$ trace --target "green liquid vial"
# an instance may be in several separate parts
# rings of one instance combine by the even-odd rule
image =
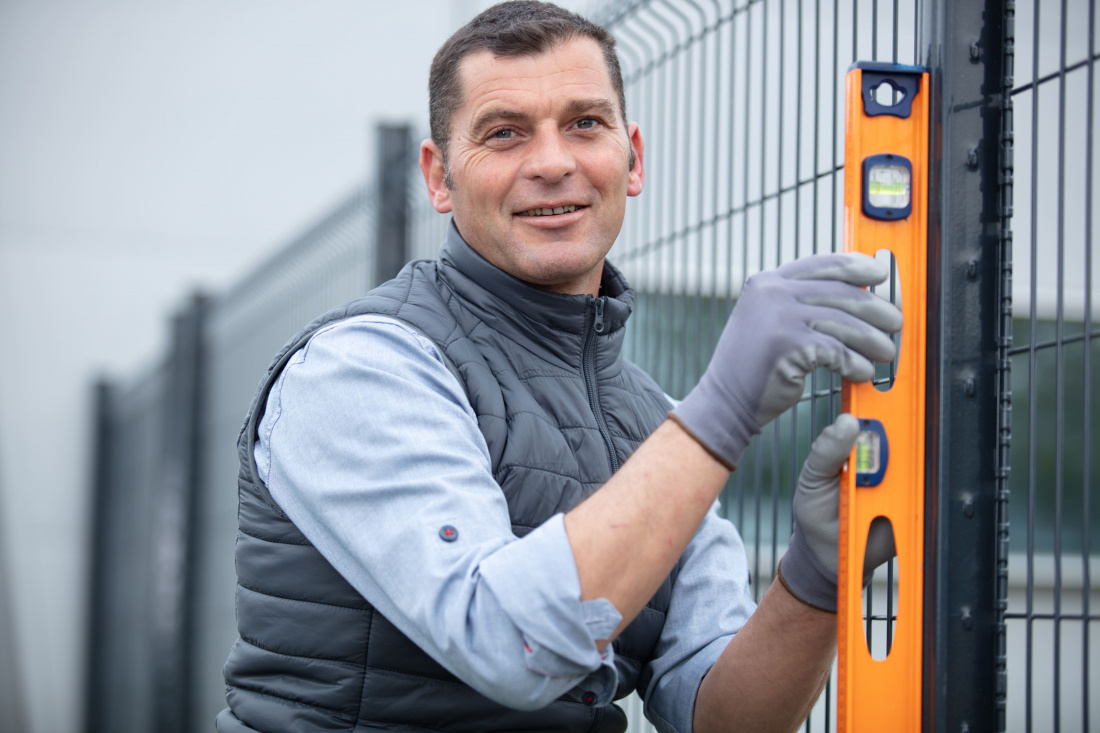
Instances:
[[[880,463],[880,438],[878,434],[870,431],[861,431],[856,441],[856,472],[863,474],[873,474],[878,472]]]

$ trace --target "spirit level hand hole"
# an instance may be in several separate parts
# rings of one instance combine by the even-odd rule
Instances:
[[[892,107],[902,102],[905,97],[905,91],[898,87],[888,80],[884,80],[870,91],[875,102],[884,107]]]
[[[896,552],[893,528],[889,518],[881,516],[874,518],[870,526],[864,556],[864,578],[873,572],[880,582],[871,581],[863,590],[864,635],[869,655],[876,661],[883,661],[889,656],[897,622],[899,580],[896,561],[891,558]],[[875,573],[875,566],[882,564]]]
[[[902,295],[900,274],[897,260],[889,249],[880,249],[875,254],[875,259],[889,266],[890,275],[887,281],[880,285],[870,288],[874,294],[890,302],[898,308],[902,309]],[[901,331],[891,335],[895,345],[896,351],[895,360],[888,362],[875,362],[875,374],[873,382],[875,389],[881,392],[887,392],[891,390],[895,381],[901,353]]]

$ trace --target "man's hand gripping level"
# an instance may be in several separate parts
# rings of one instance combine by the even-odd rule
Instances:
[[[809,256],[749,278],[720,338],[709,367],[698,385],[670,415],[727,468],[733,469],[750,439],[774,418],[797,403],[804,393],[806,375],[821,366],[855,382],[866,382],[874,376],[873,361],[888,362],[897,355],[890,333],[900,330],[903,316],[896,307],[863,288],[884,282],[890,273],[886,265],[860,253]],[[790,547],[781,564],[781,576],[787,589],[801,600],[826,612],[836,610],[839,472],[859,433],[858,423],[851,415],[842,415],[814,441],[801,475],[795,498],[795,527]],[[866,574],[894,555],[893,539],[888,526],[873,527],[865,565]]]
[[[733,470],[749,440],[774,418],[797,403],[803,394],[806,376],[821,366],[855,382],[869,381],[875,373],[872,361],[887,362],[896,357],[896,348],[889,334],[901,329],[902,314],[894,305],[862,288],[884,282],[890,273],[885,264],[863,254],[850,253],[808,256],[749,278],[727,323],[707,369],[699,383],[670,415],[727,468]]]
[[[780,564],[779,575],[785,587],[797,598],[821,610],[835,612],[837,607],[839,521],[838,504],[840,471],[851,452],[860,431],[858,420],[848,414],[841,414],[814,442],[801,473],[794,499],[795,522],[788,550]],[[880,517],[871,524],[864,560],[864,583],[868,582],[874,569],[897,555],[890,523]]]

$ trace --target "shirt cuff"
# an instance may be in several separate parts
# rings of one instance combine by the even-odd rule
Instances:
[[[674,670],[676,674],[665,674],[658,685],[663,694],[647,696],[645,708],[645,715],[660,733],[675,733],[692,730],[694,715],[694,708],[702,681],[724,651],[732,638],[732,634],[718,637],[687,659]],[[667,709],[653,704],[653,700],[661,698],[668,704]]]
[[[614,653],[610,643],[605,649],[603,656],[603,661],[600,668],[590,674],[577,685],[566,693],[567,697],[590,706],[605,707],[613,702],[618,686],[618,674],[614,662]]]
[[[530,671],[552,678],[577,678],[577,685],[569,695],[589,705],[603,706],[610,703],[617,688],[617,676],[611,644],[601,654],[595,641],[609,638],[622,620],[621,615],[608,599],[580,600],[580,584],[574,557],[564,527],[564,516],[558,513],[522,539],[509,544],[482,561],[479,571],[483,581],[522,636],[524,660]]]

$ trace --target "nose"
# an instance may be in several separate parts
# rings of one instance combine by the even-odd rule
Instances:
[[[538,132],[527,148],[527,155],[523,169],[524,177],[531,179],[540,179],[548,183],[557,183],[576,170],[576,161],[568,142],[557,129],[549,130],[542,129]]]

